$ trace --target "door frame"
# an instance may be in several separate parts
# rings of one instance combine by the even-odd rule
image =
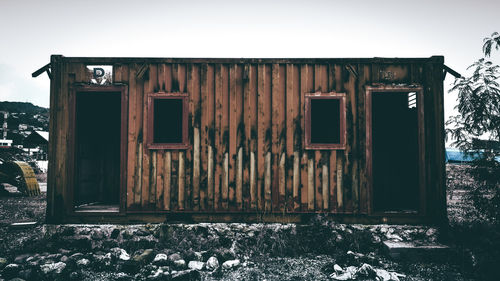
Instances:
[[[104,215],[125,215],[126,207],[127,161],[128,109],[128,86],[124,84],[102,85],[95,85],[76,83],[71,86],[69,97],[69,105],[70,109],[69,118],[68,145],[68,174],[70,186],[67,187],[68,198],[66,204],[66,212],[71,216]],[[115,92],[120,94],[121,111],[120,137],[120,155],[119,212],[103,212],[97,211],[75,212],[74,207],[74,190],[77,184],[76,167],[76,114],[76,98],[77,94],[94,93],[100,92],[110,93]]]
[[[417,101],[418,136],[418,150],[419,148],[418,163],[419,169],[418,173],[419,207],[416,213],[409,213],[412,215],[421,216],[425,216],[425,188],[426,184],[425,171],[425,156],[426,154],[425,149],[424,94],[423,87],[419,85],[406,86],[388,85],[379,85],[375,86],[366,86],[366,101],[365,105],[366,117],[366,167],[368,191],[368,215],[381,215],[385,216],[390,215],[408,215],[408,212],[396,212],[392,211],[384,212],[374,212],[373,207],[373,178],[372,145],[372,99],[373,93],[382,93],[386,92],[391,93],[397,92],[406,93],[415,92]]]

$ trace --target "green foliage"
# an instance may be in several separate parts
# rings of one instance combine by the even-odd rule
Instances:
[[[494,32],[491,36],[484,39],[483,42],[484,42],[483,47],[483,52],[488,58],[491,54],[491,51],[493,47],[496,51],[497,50],[500,48],[500,35],[498,32]]]
[[[494,158],[500,154],[500,66],[482,57],[468,68],[474,70],[469,77],[461,77],[456,79],[450,92],[458,92],[458,104],[456,108],[460,114],[450,118],[446,123],[447,127],[447,134],[454,140],[453,144],[468,153],[479,155],[479,159],[471,165],[470,172],[477,184],[473,187],[472,200],[476,208],[486,216],[488,221],[496,224],[500,222],[500,165]],[[489,37],[484,39],[483,52],[486,58],[490,56],[492,49],[498,50],[500,46],[500,35],[496,32]],[[489,140],[479,140],[481,139],[487,138]]]

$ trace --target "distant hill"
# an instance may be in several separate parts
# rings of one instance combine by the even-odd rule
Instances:
[[[24,138],[30,134],[33,130],[44,131],[48,131],[49,125],[49,109],[34,105],[32,103],[22,102],[0,102],[0,111],[8,112],[7,125],[7,139],[13,140],[13,145],[22,145]],[[2,127],[4,123],[4,114],[0,114],[0,138],[2,138],[5,132]]]
[[[49,109],[47,108],[42,107],[31,104],[33,103],[25,102],[9,102],[3,101],[5,102],[0,102],[0,111],[7,111],[10,113],[25,113],[28,115],[32,116],[38,114],[43,115],[48,117],[49,115]]]

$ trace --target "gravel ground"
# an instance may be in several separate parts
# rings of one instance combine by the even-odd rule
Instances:
[[[199,280],[329,280],[335,264],[341,265],[344,269],[350,265],[358,267],[368,261],[372,266],[401,274],[399,280],[490,280],[488,276],[479,279],[475,265],[478,259],[477,252],[462,245],[457,241],[448,241],[452,247],[451,256],[445,260],[392,260],[384,252],[377,241],[367,241],[366,230],[360,231],[358,236],[352,241],[340,242],[336,252],[325,253],[321,251],[323,240],[310,241],[309,252],[298,251],[289,237],[289,232],[279,232],[269,228],[267,232],[262,230],[267,226],[242,226],[244,230],[240,233],[228,234],[224,226],[204,224],[201,229],[205,227],[218,229],[217,243],[211,244],[213,233],[190,229],[179,231],[177,236],[166,241],[154,243],[154,253],[178,251],[186,257],[185,248],[197,249],[201,247],[215,252],[217,247],[222,247],[231,241],[237,240],[243,244],[236,257],[242,260],[242,265],[234,269],[216,272],[200,271]],[[45,193],[39,196],[23,197],[18,194],[0,197],[0,258],[6,258],[10,263],[23,254],[36,255],[36,249],[40,249],[39,255],[49,255],[53,252],[66,256],[82,251],[62,249],[65,245],[58,245],[60,232],[55,232],[47,239],[49,231],[43,224],[45,217]],[[477,217],[471,204],[464,199],[464,186],[470,182],[470,178],[465,173],[464,167],[450,164],[447,168],[448,176],[448,206],[450,222],[455,225],[465,222],[473,216]],[[131,275],[130,279],[124,278],[121,272],[114,270],[94,270],[90,268],[79,268],[76,280],[124,280],[139,279],[146,280],[146,275]],[[412,227],[374,226],[369,231],[383,237],[391,230],[384,234],[381,229],[397,229],[394,233],[403,236],[409,228],[410,233],[419,233],[418,227]],[[9,227],[12,222],[37,222],[37,226],[21,229]],[[363,226],[343,226],[333,225],[335,229],[342,228],[341,234],[358,231]],[[132,256],[145,250],[124,243],[117,246],[125,248]],[[108,248],[97,251],[91,250],[82,254],[91,260],[102,251],[107,252]],[[263,227],[260,231],[256,230],[255,239],[247,239],[248,229],[254,229]],[[348,249],[365,256],[359,260],[351,258],[352,254],[347,254]],[[130,227],[120,226],[120,235],[124,236]],[[91,228],[88,237],[94,237],[95,228]],[[207,239],[206,244],[191,240]],[[370,249],[364,248],[365,243],[372,245]],[[73,227],[65,227],[63,232]],[[194,232],[198,234],[190,236]]]

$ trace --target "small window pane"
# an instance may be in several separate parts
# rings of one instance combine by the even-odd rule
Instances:
[[[183,119],[182,121],[183,113],[183,106],[182,99],[154,99],[154,128],[153,143],[182,143]]]
[[[336,144],[340,143],[340,104],[339,99],[311,99],[311,143],[324,144]]]

